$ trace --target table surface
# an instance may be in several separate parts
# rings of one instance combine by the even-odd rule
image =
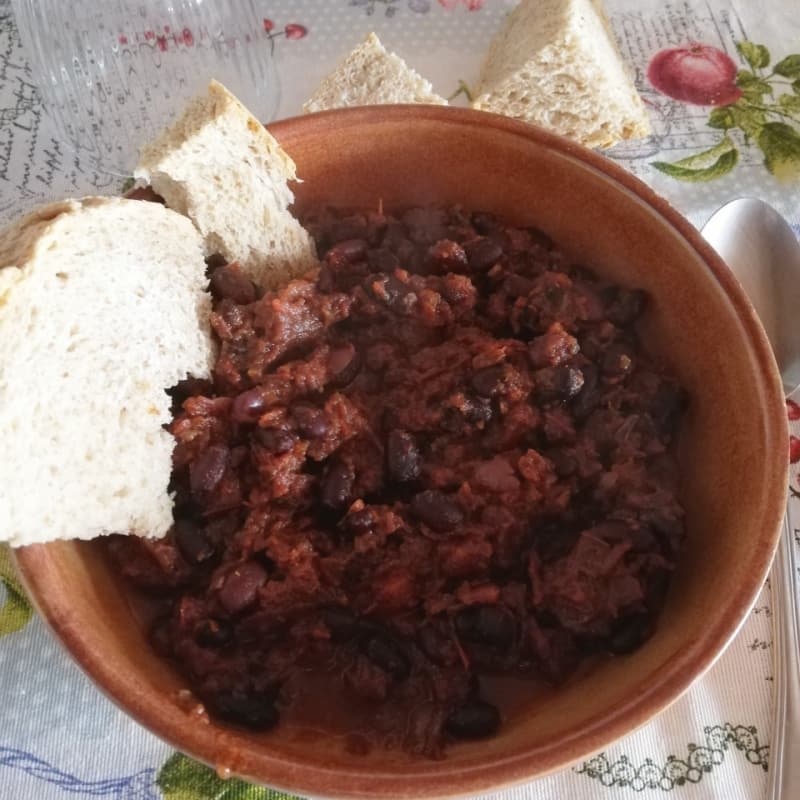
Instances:
[[[800,31],[797,0],[677,2],[646,0],[606,0],[612,25],[650,114],[655,132],[646,140],[619,145],[607,154],[640,177],[700,227],[718,206],[740,195],[758,196],[774,204],[800,232]],[[212,771],[172,751],[105,699],[71,661],[27,604],[4,550],[0,552],[0,800],[110,797],[122,800],[265,800],[286,795],[234,781],[222,782]],[[590,759],[554,775],[496,794],[492,798],[652,798],[673,793],[695,800],[706,798],[757,800],[766,796],[772,697],[772,638],[769,589],[767,585],[734,641],[712,669],[675,704],[643,728]],[[464,103],[462,87],[474,85],[486,47],[515,1],[502,0],[252,0],[270,29],[279,90],[276,119],[296,114],[319,81],[370,29],[430,80],[439,93]],[[58,136],[44,112],[6,0],[0,0],[0,219],[10,219],[38,202],[70,195],[119,192],[120,178],[94,169]],[[742,71],[752,72],[746,98],[750,110],[724,110],[680,102],[658,92],[647,80],[647,66],[658,51],[697,42],[727,53]]]

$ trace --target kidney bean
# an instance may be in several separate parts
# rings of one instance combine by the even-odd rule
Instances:
[[[323,438],[328,432],[330,427],[323,410],[306,403],[297,403],[292,408],[291,412],[297,424],[298,429],[301,435],[307,439],[316,439]]]
[[[368,288],[373,296],[395,312],[402,314],[408,314],[417,303],[416,294],[403,282],[393,275],[385,275],[371,276],[368,282]]]
[[[486,272],[498,262],[503,257],[503,249],[499,243],[493,239],[485,237],[476,239],[466,243],[464,247],[470,269],[476,272]]]
[[[398,482],[408,482],[418,478],[421,471],[421,459],[419,450],[413,436],[405,431],[392,430],[387,437],[386,453],[388,473],[391,479]]]
[[[228,448],[222,445],[212,445],[190,464],[190,484],[193,494],[200,494],[213,491],[221,481],[228,464],[229,452]]]
[[[450,735],[460,739],[479,739],[493,736],[499,729],[501,721],[500,714],[496,707],[480,699],[475,698],[469,700],[462,706],[451,713],[445,721],[445,728]]]
[[[267,730],[275,726],[279,720],[279,714],[275,706],[275,700],[274,693],[261,694],[219,693],[209,700],[208,705],[213,714],[223,720],[244,726],[253,730]]]
[[[359,373],[362,363],[361,357],[353,344],[348,343],[332,348],[328,358],[328,372],[331,377],[331,382],[334,386],[343,387],[351,383]]]
[[[206,536],[204,531],[189,519],[179,519],[175,523],[173,536],[184,560],[193,565],[198,565],[207,561],[214,555],[215,551],[213,546]]]
[[[352,495],[355,473],[352,466],[338,460],[329,464],[322,476],[320,487],[320,501],[323,506],[332,510],[338,510],[352,501]]]
[[[498,228],[499,223],[495,215],[485,212],[476,212],[472,214],[471,223],[475,230],[482,235],[486,235]]]
[[[414,496],[411,502],[410,507],[412,514],[435,531],[444,532],[452,529],[463,521],[464,515],[458,504],[445,494],[437,490],[426,490]]]
[[[239,394],[234,400],[231,409],[231,417],[233,421],[240,423],[251,423],[257,421],[266,409],[266,402],[260,389],[256,387]]]
[[[236,614],[244,610],[256,601],[258,590],[267,580],[267,573],[263,566],[254,561],[247,561],[238,565],[226,575],[224,582],[219,592],[219,600],[225,610],[231,614]]]
[[[458,612],[455,618],[456,631],[463,639],[504,649],[509,648],[513,643],[516,636],[516,625],[512,616],[502,608],[497,606],[471,606]]]
[[[404,680],[410,675],[411,667],[409,660],[402,648],[395,640],[384,635],[377,635],[367,640],[364,650],[367,656],[372,662],[398,680]]]
[[[288,452],[293,448],[297,441],[297,437],[289,431],[267,428],[258,428],[255,432],[255,436],[257,440],[264,448],[273,453],[278,454],[282,454]]]
[[[198,624],[194,631],[195,641],[201,646],[207,648],[220,648],[230,643],[233,637],[233,631],[231,626],[223,620],[210,619],[202,621]]]
[[[211,272],[210,281],[210,288],[215,297],[219,299],[228,299],[240,305],[252,304],[257,298],[256,287],[242,271],[238,264],[234,263],[218,267]]]

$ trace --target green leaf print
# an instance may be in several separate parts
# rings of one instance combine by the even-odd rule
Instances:
[[[748,64],[754,69],[759,69],[768,66],[770,62],[770,54],[767,47],[747,41],[741,41],[736,46],[738,51]]]
[[[176,752],[164,763],[157,777],[157,784],[161,790],[164,800],[301,800],[294,796],[264,787],[255,786],[237,778],[223,779],[212,769]]]
[[[727,137],[715,147],[673,163],[663,162],[652,162],[652,166],[667,175],[688,182],[706,182],[720,177],[730,172],[738,162],[738,152],[731,141]]]
[[[800,54],[792,54],[783,59],[775,65],[773,71],[774,73],[783,77],[794,78],[800,78]]]
[[[25,627],[32,617],[33,611],[31,606],[17,577],[11,562],[9,549],[4,544],[0,548],[0,582],[5,588],[6,598],[0,609],[0,637],[16,632]]]
[[[780,179],[787,180],[800,177],[800,135],[793,127],[781,122],[772,122],[765,125],[757,138],[758,145],[764,154],[765,163],[770,172]]]

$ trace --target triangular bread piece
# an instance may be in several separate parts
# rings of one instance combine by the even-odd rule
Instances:
[[[245,273],[259,286],[268,287],[279,285],[317,265],[315,246],[309,235],[288,210],[294,198],[287,181],[296,179],[296,165],[261,123],[220,83],[212,81],[206,93],[193,99],[178,120],[142,149],[140,162],[133,174],[136,179],[150,184],[170,208],[189,217],[203,235],[207,255],[219,254],[229,261],[238,261]]]
[[[350,53],[331,74],[325,78],[309,100],[304,105],[304,112],[309,113],[343,107],[383,104],[414,103],[447,105],[447,101],[435,93],[430,83],[407,65],[404,60],[395,54],[387,51],[375,33],[370,33],[363,42]]]
[[[522,0],[493,41],[482,70],[474,108],[502,114],[545,127],[590,147],[608,147],[621,140],[646,136],[651,132],[646,110],[622,59],[599,0]]]

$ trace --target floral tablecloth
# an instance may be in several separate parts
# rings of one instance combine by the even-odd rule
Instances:
[[[654,134],[644,141],[622,144],[607,153],[669,199],[699,227],[725,201],[741,195],[760,196],[775,205],[800,230],[800,9],[796,0],[657,2],[650,0],[606,0],[611,22],[652,118]],[[75,666],[30,609],[4,550],[0,552],[0,800],[55,800],[106,797],[124,800],[265,800],[285,795],[232,780],[223,783],[212,771],[173,751],[132,721],[100,694]],[[765,796],[769,754],[772,675],[770,596],[766,586],[738,636],[711,671],[672,707],[635,734],[558,774],[491,796],[506,799],[681,797],[759,800]],[[276,61],[280,92],[277,118],[296,114],[320,78],[371,29],[433,82],[437,92],[465,104],[488,43],[515,0],[255,0]],[[119,177],[98,172],[72,153],[49,125],[22,50],[7,0],[0,0],[0,217],[8,220],[35,203],[68,195],[119,191]],[[800,458],[800,442],[794,442],[793,451]],[[669,48],[690,49],[665,55]]]

